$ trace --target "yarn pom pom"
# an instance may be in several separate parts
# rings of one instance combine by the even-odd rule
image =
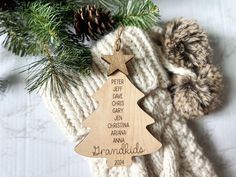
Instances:
[[[172,64],[177,67],[182,67],[186,68],[191,69],[195,67],[201,67],[206,65],[206,63],[211,63],[210,59],[212,55],[212,51],[209,45],[207,34],[205,33],[196,21],[182,18],[177,18],[167,23],[163,33],[163,51],[166,56],[167,60]]]
[[[183,116],[188,119],[192,119],[195,118],[200,117],[216,109],[216,108],[220,102],[220,95],[223,86],[222,81],[222,76],[219,70],[213,65],[208,64],[206,67],[199,69],[197,78],[187,77],[189,76],[174,75],[172,79],[174,86],[171,88],[172,92],[174,105],[177,111]]]

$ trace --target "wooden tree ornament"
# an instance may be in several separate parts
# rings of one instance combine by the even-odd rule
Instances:
[[[126,75],[128,75],[128,71],[126,67],[126,62],[133,58],[133,55],[124,55],[120,49],[120,45],[118,41],[113,55],[102,56],[102,58],[110,64],[109,75],[107,82],[93,95],[93,98],[99,101],[98,109],[94,111],[94,113],[83,122],[83,126],[91,128],[89,133],[82,142],[75,147],[75,151],[82,155],[96,158],[100,157],[103,158],[107,158],[107,163],[109,167],[118,166],[128,166],[132,164],[131,158],[134,156],[139,156],[151,153],[157,150],[161,147],[161,143],[154,138],[146,128],[150,124],[154,123],[154,120],[139,107],[137,103],[145,95],[135,87],[129,80]]]

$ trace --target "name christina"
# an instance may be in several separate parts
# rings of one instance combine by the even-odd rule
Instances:
[[[136,145],[134,146],[129,146],[129,144],[127,143],[123,143],[120,148],[102,148],[99,146],[94,146],[93,156],[104,155],[117,155],[134,154],[142,154],[145,150],[138,144],[140,143],[136,143]]]

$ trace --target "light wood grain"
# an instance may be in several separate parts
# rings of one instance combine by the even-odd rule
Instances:
[[[34,93],[29,95],[27,92],[17,88],[18,89],[6,93],[5,97],[0,98],[0,110],[1,124],[0,128],[1,136],[0,151],[1,149],[0,162],[1,166],[0,171],[1,176],[8,177],[30,176],[35,177],[41,176],[56,177],[75,177],[79,176],[84,177],[92,177],[86,161],[71,150],[72,143],[70,143],[60,131],[54,122],[39,97]],[[197,19],[207,31],[211,37],[210,39],[214,49],[219,65],[228,81],[225,86],[229,88],[225,92],[230,96],[225,96],[228,100],[220,110],[215,113],[197,121],[197,126],[201,135],[198,142],[210,143],[209,147],[204,147],[204,150],[210,158],[220,172],[219,177],[235,177],[236,171],[236,143],[235,139],[236,131],[235,127],[236,125],[236,79],[235,75],[236,61],[235,44],[236,46],[236,13],[235,9],[236,1],[232,0],[165,0],[155,1],[159,5],[162,22],[173,18],[177,16],[182,16],[189,18]],[[0,77],[3,77],[15,69],[20,67],[23,59],[19,58],[2,48],[0,48]],[[218,156],[219,160],[213,161]],[[3,36],[0,40],[3,41]]]
[[[131,157],[134,156],[139,156],[151,153],[157,150],[161,147],[161,143],[151,135],[146,126],[154,123],[154,120],[139,107],[137,103],[145,95],[137,89],[122,72],[117,72],[110,76],[105,84],[95,94],[93,98],[99,101],[99,107],[89,118],[84,121],[83,125],[87,127],[91,128],[88,135],[80,144],[76,146],[75,151],[82,155],[90,157],[100,157],[107,158],[107,163],[109,167],[116,166],[128,166],[132,164]]]
[[[118,50],[117,52],[115,49],[113,55],[106,55],[101,58],[110,64],[110,67],[109,68],[108,75],[114,74],[113,73],[118,70],[122,72],[127,75],[129,74],[126,66],[126,63],[131,60],[134,56],[135,55],[124,55],[122,51],[123,50]]]

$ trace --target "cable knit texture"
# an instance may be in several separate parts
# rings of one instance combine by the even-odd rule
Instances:
[[[126,53],[131,53],[135,55],[135,59],[128,63],[128,69],[130,73],[129,80],[146,95],[140,104],[144,111],[154,118],[156,122],[148,127],[149,131],[159,140],[162,142],[163,146],[160,150],[148,155],[133,158],[133,164],[128,167],[114,167],[110,169],[107,167],[105,159],[87,158],[90,166],[92,176],[97,177],[217,177],[211,164],[203,154],[201,148],[196,144],[194,136],[188,127],[184,118],[179,117],[172,105],[172,100],[167,88],[170,83],[166,73],[161,64],[159,58],[161,57],[153,46],[148,35],[139,29],[135,28],[126,28],[122,35],[122,47]],[[101,60],[101,56],[111,54],[115,40],[115,32],[107,35],[92,48],[93,60],[93,66],[91,76],[83,76],[75,78],[78,88],[72,88],[72,92],[68,92],[64,95],[51,98],[48,91],[43,94],[45,103],[52,114],[59,127],[63,130],[70,139],[74,140],[78,143],[86,136],[89,130],[82,126],[82,121],[88,117],[98,106],[96,101],[91,98],[91,95],[97,91],[107,80],[108,64]]]

